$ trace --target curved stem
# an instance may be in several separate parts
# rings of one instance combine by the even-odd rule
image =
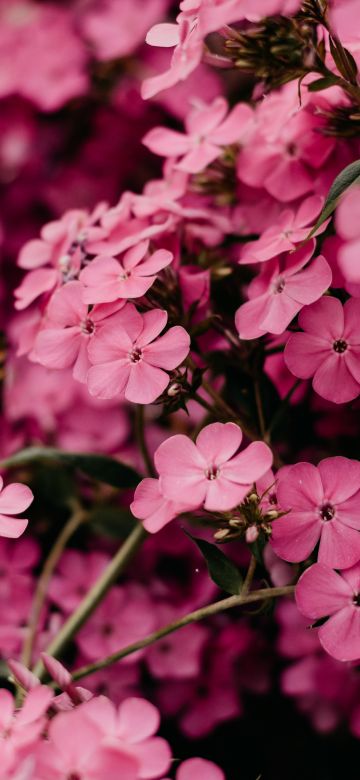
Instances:
[[[237,596],[231,596],[190,613],[154,632],[145,638],[134,643],[105,658],[77,670],[73,675],[72,679],[75,681],[95,672],[107,667],[132,654],[154,643],[160,639],[188,625],[199,621],[203,619],[220,613],[226,610],[243,605],[274,598],[281,596],[291,595],[294,591],[294,585],[274,588],[258,590],[251,593]]]
[[[49,582],[56,566],[69,540],[83,522],[85,522],[87,515],[81,506],[77,506],[61,532],[55,542],[46,560],[41,574],[38,580],[32,604],[29,621],[27,627],[27,632],[23,647],[21,661],[26,666],[30,666],[37,629],[41,613],[47,593]]]
[[[148,534],[140,523],[135,528],[122,545],[101,576],[95,583],[74,613],[70,616],[54,639],[46,649],[46,653],[57,658],[86,621],[91,615],[137,551]],[[33,670],[40,680],[43,678],[45,670],[42,662],[38,662]]]
[[[257,562],[255,556],[251,554],[251,557],[247,573],[241,591],[241,595],[244,596],[247,594],[251,586],[254,576]]]

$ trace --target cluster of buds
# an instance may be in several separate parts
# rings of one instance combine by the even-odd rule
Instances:
[[[259,495],[254,489],[244,500],[237,510],[230,513],[224,513],[221,517],[221,527],[214,533],[214,539],[219,543],[229,542],[237,538],[244,538],[248,544],[254,543],[258,538],[260,534],[267,540],[271,535],[271,525],[273,521],[285,514],[276,508],[276,497],[268,496],[267,506],[265,512],[262,506],[264,495]],[[269,509],[269,505],[274,505],[274,509]]]

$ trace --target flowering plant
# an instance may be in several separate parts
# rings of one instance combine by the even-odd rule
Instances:
[[[235,723],[251,721],[253,701],[264,714],[276,687],[310,722],[314,731],[329,734],[345,724],[353,738],[360,738],[360,455],[358,446],[360,382],[360,154],[360,37],[352,23],[358,0],[147,0],[72,0],[65,4],[36,0],[12,0],[0,10],[0,153],[3,344],[1,428],[0,540],[0,780],[253,780],[286,776],[273,771],[270,745],[277,737],[266,721],[265,750],[238,753]],[[221,750],[216,739],[223,728],[232,745]]]

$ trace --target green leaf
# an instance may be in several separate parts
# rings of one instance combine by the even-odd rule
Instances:
[[[89,515],[88,522],[95,532],[99,535],[114,539],[121,540],[127,537],[138,523],[128,509],[124,507],[106,506],[98,506],[93,509]]]
[[[331,215],[334,211],[342,194],[351,186],[357,183],[360,183],[360,160],[357,160],[343,169],[339,175],[335,179],[330,189],[321,213],[316,223],[306,238],[306,241],[314,235],[318,229]]]
[[[321,91],[330,87],[337,83],[336,77],[330,77],[326,77],[320,78],[314,81],[307,85],[309,92],[316,92]]]
[[[243,582],[241,575],[237,567],[217,546],[197,537],[193,537],[190,533],[186,533],[197,546],[204,558],[206,562],[210,577],[217,586],[229,594],[236,595],[240,594]]]
[[[90,477],[97,480],[118,488],[124,488],[135,487],[142,477],[132,468],[108,456],[89,453],[75,453],[67,452],[53,448],[39,447],[30,447],[19,452],[0,462],[0,468],[16,467],[25,465],[35,462],[39,462],[60,463],[73,469],[78,469]]]

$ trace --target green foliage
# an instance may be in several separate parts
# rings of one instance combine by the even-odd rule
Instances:
[[[217,586],[226,592],[232,595],[240,595],[243,582],[241,575],[237,567],[217,546],[197,537],[193,537],[191,534],[187,534],[197,546],[206,562],[210,577]]]

